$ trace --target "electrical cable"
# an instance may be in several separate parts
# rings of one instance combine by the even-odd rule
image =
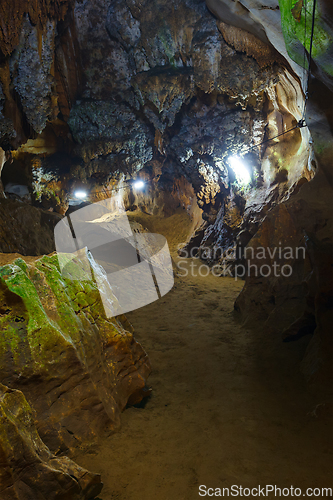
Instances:
[[[304,30],[303,55],[303,71],[304,69],[303,76],[303,86],[304,96],[306,93],[306,81],[307,75],[306,64],[305,59],[306,61],[306,45],[307,25],[307,0],[304,0],[304,24],[305,28]]]
[[[316,0],[313,0],[312,22],[311,29],[311,33],[309,50],[308,69],[307,79],[305,91],[305,96],[304,107],[302,116],[302,120],[305,121],[305,115],[307,103],[309,95],[308,92],[311,73],[312,52],[313,44],[314,29],[315,23]]]
[[[242,150],[242,154],[245,154],[251,150],[261,146],[262,145],[268,142],[284,135],[291,131],[295,130],[295,129],[303,127],[307,125],[304,125],[299,122],[295,126],[273,137],[267,139],[261,142],[260,143],[247,148],[246,149],[244,153]]]

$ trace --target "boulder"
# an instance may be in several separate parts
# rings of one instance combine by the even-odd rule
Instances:
[[[106,317],[98,287],[94,280],[79,280],[76,273],[83,269],[84,262],[79,259],[71,264],[72,279],[61,275],[57,254],[40,258],[4,257],[7,262],[0,269],[0,319],[2,334],[0,349],[0,380],[11,388],[22,390],[29,404],[37,411],[37,429],[43,440],[53,452],[66,450],[82,443],[92,442],[101,433],[114,431],[120,424],[120,414],[132,394],[144,388],[151,369],[148,358],[142,347],[135,341],[128,322],[126,331],[123,325],[124,319]],[[103,270],[90,259],[93,266],[95,280]]]

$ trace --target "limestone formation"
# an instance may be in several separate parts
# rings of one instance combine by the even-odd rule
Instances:
[[[37,188],[30,186],[34,202],[62,213],[68,202],[67,193],[74,188],[73,180],[81,181],[96,191],[114,186],[114,179],[135,174],[144,168],[151,169],[152,161],[160,161],[159,154],[167,159],[162,169],[179,179],[183,176],[194,185],[199,202],[206,212],[215,196],[224,198],[229,188],[228,155],[239,153],[299,119],[299,109],[293,107],[294,98],[285,104],[279,89],[293,88],[301,96],[299,85],[280,65],[281,61],[274,51],[262,42],[258,50],[246,50],[248,46],[255,47],[257,38],[250,38],[241,29],[231,36],[230,29],[217,23],[202,2],[192,1],[179,4],[164,0],[158,0],[153,10],[138,2],[110,2],[104,1],[78,2],[68,10],[64,21],[54,31],[54,19],[64,13],[50,7],[49,22],[43,19],[41,32],[26,18],[22,21],[20,42],[8,57],[9,73],[6,65],[2,69],[2,79],[6,84],[5,101],[16,107],[10,88],[14,85],[22,105],[14,112],[16,137],[10,143],[24,142],[22,122],[26,119],[37,132],[44,129],[47,120],[58,136],[58,147],[63,155],[52,159],[51,148],[48,160],[33,161],[26,155],[27,165],[39,165],[42,181]],[[266,151],[252,150],[254,169],[262,163],[272,176],[282,169],[281,156],[273,158],[268,147]],[[59,109],[64,120],[61,133],[54,119]],[[303,155],[290,169],[306,167],[306,159]],[[29,91],[32,70],[39,82]],[[303,150],[306,137],[301,136],[299,147]],[[49,166],[57,163],[57,171]]]
[[[47,21],[43,34],[39,34],[37,28],[32,26],[28,18],[29,17],[25,17],[22,27],[20,42],[13,53],[10,63],[10,71],[14,86],[16,91],[20,97],[24,113],[29,123],[33,128],[35,132],[40,133],[45,127],[46,123],[52,112],[52,95],[53,79],[51,75],[54,55],[55,22]]]

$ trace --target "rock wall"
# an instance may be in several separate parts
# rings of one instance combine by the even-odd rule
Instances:
[[[333,46],[329,4],[319,0],[316,10],[313,55],[316,65],[311,66],[312,71],[324,84],[310,76],[309,98],[305,117],[308,128],[306,141],[313,143],[315,155],[309,160],[318,173],[308,184],[311,176],[300,177],[293,197],[287,201],[284,196],[279,200],[282,204],[272,208],[265,203],[262,212],[265,216],[257,232],[250,227],[257,219],[255,206],[245,215],[242,226],[244,236],[243,241],[238,241],[238,245],[247,247],[250,257],[241,262],[248,268],[244,288],[237,300],[235,306],[247,324],[262,325],[266,331],[278,334],[286,341],[294,340],[305,335],[312,335],[301,367],[309,383],[318,392],[330,393],[332,389],[332,342],[331,325],[333,321],[332,297],[333,293],[332,257],[333,253],[332,228],[332,159],[333,151],[332,128],[333,121],[332,72],[329,59]],[[302,76],[302,66],[307,67],[307,58],[304,49],[309,50],[313,2],[308,2],[306,13],[302,2],[292,3],[284,0],[280,2],[282,29],[275,36],[272,30],[272,20],[279,17],[278,9],[270,4],[266,10],[259,9],[255,2],[241,2],[241,14],[237,24],[230,17],[229,22],[238,27],[244,20],[251,21],[251,32],[264,31],[271,43],[280,51],[282,34],[295,72]],[[290,257],[279,259],[258,257],[258,250],[263,248],[272,253],[280,248],[290,248]],[[297,104],[297,90],[285,85],[285,91],[280,92],[293,107]],[[210,8],[215,9],[221,19],[225,19],[221,4],[230,4],[229,0],[208,1]],[[271,271],[274,263],[281,265],[278,275],[272,272],[268,275],[256,274],[256,270],[266,264]],[[281,276],[281,267],[286,264],[292,269],[290,276]],[[260,197],[255,194],[253,200],[260,210]],[[298,248],[304,248],[304,254],[296,258]],[[307,74],[302,78],[306,89]],[[292,141],[297,149],[297,141],[293,136]],[[280,190],[279,182],[275,189]],[[308,26],[305,34],[305,22]],[[289,98],[294,94],[294,99]]]
[[[54,227],[61,218],[58,213],[52,213],[13,199],[6,199],[1,201],[0,206],[0,248],[2,252],[13,253],[19,253],[23,255],[40,255],[50,253],[54,251]]]
[[[286,341],[294,340],[305,335],[309,335],[309,344],[302,365],[302,370],[308,382],[317,392],[327,394],[332,392],[333,362],[332,354],[333,290],[333,254],[332,169],[333,143],[331,131],[332,103],[331,94],[323,85],[317,84],[316,97],[309,101],[308,118],[313,138],[318,171],[313,180],[304,184],[293,198],[276,207],[269,213],[255,236],[248,242],[248,246],[253,248],[264,247],[269,249],[290,247],[291,253],[287,259],[278,260],[280,265],[288,264],[293,269],[290,277],[278,276],[270,276],[265,278],[249,273],[246,279],[244,288],[234,305],[248,324],[262,324],[267,331],[280,335]],[[265,261],[254,258],[248,264],[264,265]],[[305,252],[296,258],[296,248],[304,248]]]

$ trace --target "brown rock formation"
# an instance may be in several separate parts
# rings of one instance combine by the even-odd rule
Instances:
[[[56,458],[43,443],[35,427],[35,414],[27,402],[21,391],[10,389],[0,383],[0,458],[1,462],[0,479],[0,495],[2,500],[27,500],[36,499],[45,500],[49,499],[68,500],[89,500],[98,495],[103,486],[99,475],[91,473],[80,467],[67,457]]]
[[[315,96],[309,101],[308,120],[314,142],[316,161],[318,162],[317,173],[311,181],[302,183],[298,193],[288,201],[276,207],[269,213],[255,236],[248,243],[248,247],[269,249],[290,247],[289,258],[277,263],[290,265],[292,269],[291,277],[277,276],[273,273],[266,277],[252,273],[246,278],[245,287],[236,302],[236,308],[240,310],[244,319],[249,322],[264,320],[265,328],[269,331],[282,335],[286,341],[296,339],[301,336],[313,333],[302,365],[302,369],[308,381],[317,391],[332,392],[332,338],[333,308],[332,304],[333,290],[333,252],[332,183],[332,166],[333,144],[331,134],[332,112],[332,102],[331,93],[321,84],[317,83]],[[296,250],[299,246],[305,248],[304,258],[302,251],[296,259]],[[255,258],[255,263],[260,266],[266,262]],[[280,260],[276,258],[267,263],[271,266],[274,260]]]
[[[0,49],[4,55],[10,55],[18,43],[22,28],[22,24],[25,12],[28,14],[32,24],[37,25],[39,29],[43,29],[47,22],[48,18],[52,18],[58,20],[63,19],[67,11],[70,2],[62,0],[36,0],[32,2],[28,0],[25,1],[17,0],[5,1],[1,2],[0,9],[1,30],[0,31]]]
[[[303,369],[309,381],[321,390],[330,388],[332,377],[332,348],[331,325],[333,320],[332,307],[333,259],[332,218],[328,217],[325,209],[331,198],[331,189],[325,185],[325,178],[319,174],[311,183],[304,185],[300,192],[291,200],[276,207],[269,213],[256,234],[246,246],[246,280],[244,288],[237,300],[235,306],[241,313],[247,324],[254,326],[262,323],[267,331],[281,335],[286,342],[314,332],[303,365]],[[261,249],[265,249],[265,258]],[[274,263],[278,266],[274,271]]]
[[[59,271],[58,259],[56,255],[37,259],[28,258],[26,262],[20,258],[0,268],[1,282],[1,323],[2,337],[0,355],[0,379],[12,388],[23,390],[28,401],[36,411],[38,432],[52,451],[64,450],[82,442],[91,442],[103,432],[109,432],[117,428],[120,422],[120,413],[125,407],[130,396],[144,387],[146,379],[150,372],[150,365],[146,354],[130,332],[125,330],[118,318],[106,319],[97,284],[92,281],[80,281],[74,277],[84,264],[79,260],[73,266],[73,280],[62,277]],[[101,272],[99,267],[92,261],[95,277]]]
[[[280,54],[274,50],[272,46],[258,39],[255,35],[235,26],[231,26],[221,21],[217,21],[217,25],[226,42],[239,52],[243,52],[250,56],[254,57],[260,67],[266,66],[272,64],[272,62],[282,62],[283,60]]]
[[[18,253],[25,255],[38,255],[50,253],[54,251],[54,227],[60,219],[59,215],[48,211],[44,211],[20,201],[9,199],[1,200],[0,209],[0,252]]]

